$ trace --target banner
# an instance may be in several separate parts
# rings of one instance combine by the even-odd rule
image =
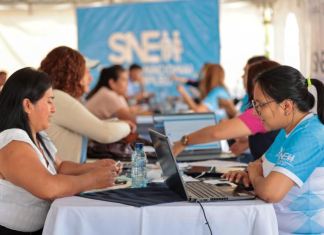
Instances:
[[[205,62],[218,63],[220,59],[219,42],[219,6],[217,0],[184,0],[180,1],[110,5],[106,7],[84,8],[77,9],[78,38],[79,51],[88,58],[101,61],[100,68],[119,63],[127,68],[133,63],[137,63],[143,67],[144,75],[147,89],[161,96],[167,96],[176,94],[175,83],[169,78],[173,75],[197,79],[199,70]],[[92,88],[97,82],[93,81]],[[97,78],[98,71],[93,78]]]

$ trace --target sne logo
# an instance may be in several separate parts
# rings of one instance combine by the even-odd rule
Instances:
[[[295,155],[294,155],[290,153],[284,152],[284,150],[282,147],[280,151],[277,155],[278,159],[278,164],[281,165],[285,165],[292,166],[293,160],[294,162]]]
[[[141,63],[155,63],[170,62],[172,61],[177,62],[181,62],[182,58],[183,49],[180,32],[176,30],[171,32],[165,31],[149,30],[141,32],[140,39],[136,37],[133,32],[128,32],[122,33],[120,32],[112,34],[108,39],[108,46],[113,52],[108,55],[108,60],[115,64],[133,63],[134,59],[133,58],[135,54],[140,59]]]

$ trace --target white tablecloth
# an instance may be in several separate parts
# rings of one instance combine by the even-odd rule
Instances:
[[[46,220],[43,232],[46,235],[98,235],[102,234],[119,235],[185,235],[191,235],[210,234],[203,215],[203,211],[197,203],[182,202],[178,202],[138,208],[121,204],[95,200],[78,197],[66,197],[68,198],[58,199],[54,201],[51,207]],[[278,234],[276,217],[272,204],[267,204],[260,200],[254,200],[250,201],[220,202],[210,202],[202,204],[214,235],[233,235],[237,234],[258,235],[274,235]]]

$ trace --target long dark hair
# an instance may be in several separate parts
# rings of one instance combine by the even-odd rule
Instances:
[[[315,100],[314,96],[308,91],[307,86],[308,86],[307,81],[303,75],[297,70],[289,66],[278,66],[259,75],[256,79],[256,83],[258,83],[262,91],[264,92],[272,98],[278,103],[279,103],[286,99],[291,99],[296,104],[298,109],[303,112],[307,112],[311,110],[314,106]],[[315,87],[317,91],[317,113],[320,120],[324,125],[324,86],[322,82],[316,79],[311,79],[311,82]]]
[[[125,71],[125,69],[120,65],[115,65],[105,68],[102,69],[100,74],[98,83],[97,84],[93,90],[91,91],[87,97],[87,99],[89,99],[102,87],[106,87],[109,89],[111,89],[109,85],[109,80],[117,81],[119,79],[120,73]]]
[[[26,131],[31,140],[34,142],[27,114],[24,110],[23,105],[23,101],[26,97],[34,104],[43,97],[45,93],[52,85],[52,80],[46,73],[38,71],[32,68],[27,67],[19,70],[14,73],[9,77],[2,90],[0,94],[0,113],[2,114],[0,120],[0,132],[9,129],[14,128],[18,128]],[[40,139],[40,135],[37,133],[37,139]]]

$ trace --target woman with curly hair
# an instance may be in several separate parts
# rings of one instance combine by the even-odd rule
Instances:
[[[116,121],[100,120],[87,110],[80,101],[83,94],[88,90],[89,82],[89,77],[84,58],[78,51],[65,46],[61,46],[50,51],[41,63],[40,69],[50,75],[53,80],[54,95],[55,97],[54,101],[56,108],[56,112],[52,117],[50,128],[46,131],[58,149],[58,154],[65,160],[70,160],[76,162],[84,161],[86,157],[87,137],[101,143],[110,143],[115,142],[127,136],[130,132],[130,127],[128,123],[121,121]]]

